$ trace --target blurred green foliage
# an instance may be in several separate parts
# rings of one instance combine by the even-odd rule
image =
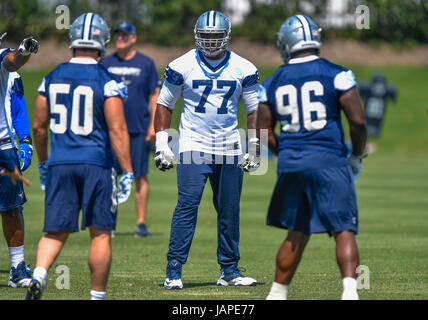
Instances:
[[[8,40],[20,41],[24,36],[31,34],[40,39],[53,39],[66,42],[68,30],[58,30],[55,25],[60,14],[55,12],[58,5],[67,5],[70,10],[70,23],[82,13],[90,11],[100,14],[112,28],[119,22],[126,20],[136,25],[140,41],[166,46],[186,46],[193,42],[193,30],[195,21],[201,13],[212,9],[222,11],[230,16],[230,12],[224,11],[224,0],[207,0],[203,1],[187,0],[124,0],[120,1],[104,0],[0,0],[0,32],[8,31]],[[276,41],[276,32],[287,17],[297,13],[310,15],[323,29],[323,38],[340,37],[351,38],[373,43],[374,42],[385,41],[404,46],[411,44],[428,42],[428,0],[347,0],[346,12],[351,23],[340,28],[330,26],[327,13],[329,6],[329,0],[250,0],[251,10],[241,25],[233,25],[232,37],[244,37],[259,42],[272,43]],[[355,26],[357,5],[366,5],[370,10],[370,29],[358,30]]]

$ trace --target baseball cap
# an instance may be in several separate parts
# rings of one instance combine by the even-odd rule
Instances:
[[[114,30],[114,32],[118,31],[122,31],[129,34],[136,34],[136,29],[134,25],[128,22],[122,22],[118,24]]]

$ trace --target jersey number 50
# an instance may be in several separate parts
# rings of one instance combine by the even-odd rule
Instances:
[[[91,87],[82,85],[78,85],[73,91],[70,129],[74,134],[85,136],[89,135],[93,130],[93,97],[94,93]],[[51,118],[50,123],[50,128],[53,133],[62,134],[66,132],[68,119],[67,116],[68,111],[66,105],[57,103],[57,98],[58,94],[70,94],[70,84],[49,84],[50,111],[51,115],[56,114],[58,115],[58,120]],[[83,125],[81,125],[80,112],[80,103],[82,95],[84,99]]]
[[[324,86],[318,81],[311,81],[303,84],[300,91],[301,97],[301,103],[303,126],[307,131],[321,130],[326,124],[326,107],[322,102],[316,101],[311,101],[310,97],[312,91],[315,96],[324,96]],[[287,132],[297,132],[300,130],[301,126],[299,118],[298,95],[298,89],[293,85],[289,84],[284,86],[278,87],[275,94],[278,115],[285,116],[290,115],[291,120],[285,120],[281,121],[282,131]],[[316,118],[312,121],[312,113],[316,113]],[[285,102],[285,96],[288,96],[288,103]]]

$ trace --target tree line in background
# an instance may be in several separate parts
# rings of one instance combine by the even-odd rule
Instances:
[[[137,28],[140,41],[166,46],[185,46],[194,42],[193,29],[197,18],[202,12],[213,9],[228,13],[223,10],[223,0],[208,0],[204,1],[186,0],[124,0],[120,1],[102,0],[16,0],[12,1],[0,1],[0,33],[8,32],[7,39],[17,41],[31,34],[42,40],[49,39],[63,41],[67,39],[68,29],[57,30],[56,23],[60,14],[55,12],[56,7],[61,4],[69,6],[70,12],[70,23],[82,13],[91,11],[100,14],[112,28],[118,23],[125,20],[132,22]],[[345,37],[370,42],[385,41],[405,45],[416,43],[428,43],[428,0],[347,0],[347,14],[352,18],[358,5],[366,5],[370,10],[369,29],[358,30],[352,22],[341,28],[327,26],[325,22],[328,17],[328,0],[250,0],[252,10],[241,25],[232,27],[232,37],[244,37],[258,42],[275,43],[277,31],[286,17],[298,13],[310,15],[323,29],[322,38]]]

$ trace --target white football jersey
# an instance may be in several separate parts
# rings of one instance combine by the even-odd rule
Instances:
[[[3,150],[11,148],[15,143],[14,138],[15,134],[14,130],[12,126],[11,109],[11,97],[14,83],[15,79],[19,78],[19,74],[16,72],[10,72],[6,70],[3,66],[3,59],[6,54],[13,50],[6,48],[8,49],[0,49],[0,140],[11,138],[12,143],[0,145],[0,149]]]
[[[257,110],[258,71],[256,67],[247,60],[230,51],[226,51],[225,57],[215,63],[211,60],[207,60],[200,51],[193,49],[170,63],[165,70],[165,81],[158,99],[158,103],[171,109],[175,108],[175,103],[181,94],[183,105],[179,130],[179,153],[190,151],[197,151],[220,155],[238,155],[242,154],[238,129],[238,100],[242,96],[247,115]]]

